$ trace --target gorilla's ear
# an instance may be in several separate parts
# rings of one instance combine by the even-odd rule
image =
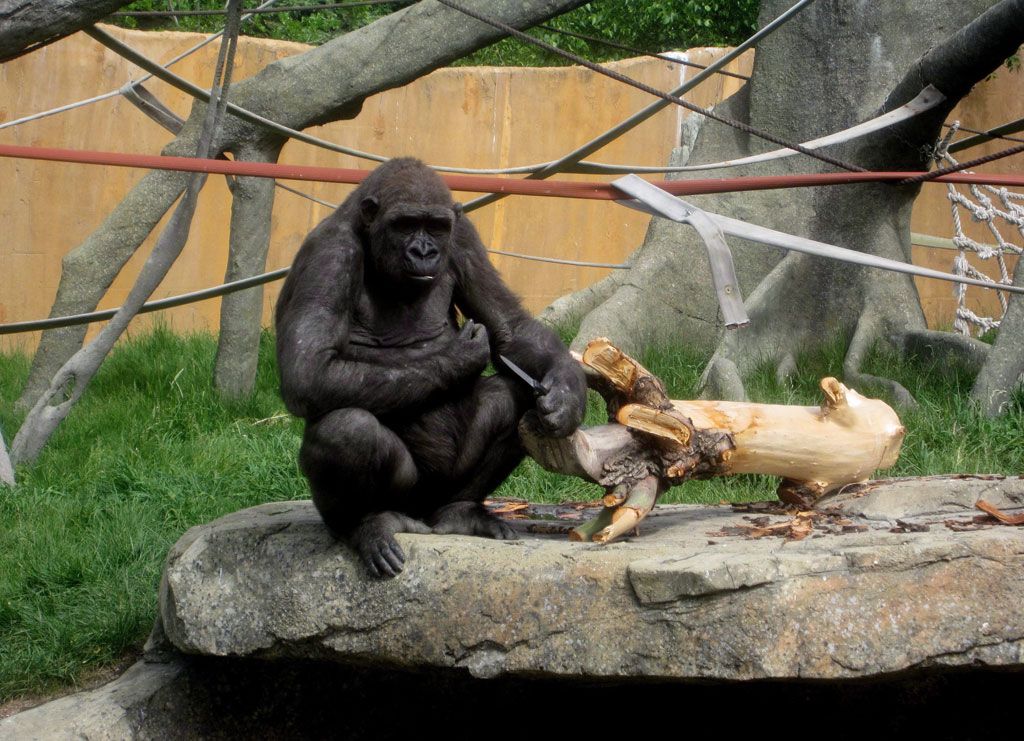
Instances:
[[[367,196],[360,202],[360,214],[363,226],[368,226],[373,222],[379,211],[379,202],[377,198],[372,196]]]
[[[460,219],[463,214],[463,205],[457,202],[452,205],[452,211],[456,222]]]

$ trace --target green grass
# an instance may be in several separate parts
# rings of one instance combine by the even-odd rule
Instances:
[[[305,498],[306,490],[295,463],[301,424],[285,416],[276,388],[271,338],[265,338],[257,392],[251,400],[235,404],[221,402],[211,387],[213,339],[201,336],[182,338],[160,330],[119,345],[81,402],[53,438],[36,467],[18,469],[18,487],[0,493],[0,699],[74,682],[86,669],[109,662],[144,639],[154,620],[156,588],[164,553],[188,527],[266,500]],[[0,357],[0,421],[8,441],[17,427],[11,408],[28,368],[23,355]]]
[[[302,424],[286,416],[277,393],[271,335],[263,338],[257,393],[245,402],[225,403],[211,387],[214,341],[208,336],[181,337],[160,329],[119,345],[83,399],[56,434],[36,467],[18,469],[19,485],[0,494],[0,700],[74,683],[91,669],[111,663],[143,642],[155,617],[156,589],[166,549],[189,527],[264,501],[306,498],[308,492],[295,463]],[[965,401],[971,378],[961,370],[899,360],[877,352],[866,371],[899,379],[919,399],[920,409],[902,414],[908,433],[898,465],[885,475],[919,475],[952,472],[1024,473],[1024,397],[1019,393],[1011,413],[995,421],[980,416]],[[841,374],[842,344],[800,360],[801,378],[791,385],[779,386],[768,368],[752,377],[748,388],[754,401],[818,404],[817,378]],[[601,491],[578,480],[548,473],[526,460],[497,493],[540,501],[596,498]],[[754,476],[688,483],[671,491],[663,501],[738,501],[773,497],[776,481]],[[643,362],[666,382],[673,398],[694,397],[702,359],[681,350],[655,350]],[[0,355],[0,423],[9,442],[20,420],[12,409],[29,366],[23,354]],[[604,422],[602,403],[592,394],[587,422]]]

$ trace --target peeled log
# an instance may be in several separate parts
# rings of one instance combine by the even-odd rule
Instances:
[[[893,409],[883,401],[864,397],[830,376],[819,383],[826,396],[819,408],[722,401],[672,401],[673,409],[687,419],[696,428],[704,431],[716,430],[730,434],[735,449],[723,453],[716,475],[751,473],[774,475],[809,488],[819,496],[847,484],[867,480],[875,470],[891,467],[897,460],[905,430]],[[679,422],[677,418],[631,403],[620,410],[616,418],[620,424],[671,440],[680,440]]]
[[[897,461],[905,430],[893,409],[883,401],[867,398],[830,377],[821,380],[824,399],[818,408],[722,401],[669,401],[660,380],[604,339],[592,341],[581,358],[591,384],[606,400],[610,416],[618,423],[582,429],[565,439],[546,439],[528,416],[519,429],[526,449],[545,469],[582,477],[606,487],[605,513],[573,531],[573,539],[607,542],[635,528],[653,506],[661,491],[690,479],[745,473],[771,474],[783,478],[778,490],[781,500],[807,508],[818,498],[845,485],[868,479],[875,470],[888,468]]]

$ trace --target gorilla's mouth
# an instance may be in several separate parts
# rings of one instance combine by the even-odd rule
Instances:
[[[435,275],[411,275],[410,277],[414,282],[421,283],[429,283],[435,280]]]

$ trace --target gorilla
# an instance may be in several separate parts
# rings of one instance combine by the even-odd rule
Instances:
[[[393,577],[402,570],[405,557],[394,536],[397,532],[466,534],[503,539],[515,538],[512,528],[486,511],[482,500],[502,482],[524,456],[516,428],[522,415],[533,408],[541,427],[557,438],[571,434],[583,418],[586,390],[583,372],[555,334],[527,314],[492,266],[479,237],[439,176],[417,159],[401,157],[376,168],[349,197],[308,235],[298,252],[276,305],[276,346],[282,399],[290,412],[306,420],[298,462],[311,488],[313,502],[331,532],[354,547],[375,577]],[[542,383],[536,392],[509,372],[497,355],[504,355]],[[498,372],[481,376],[490,360]]]

